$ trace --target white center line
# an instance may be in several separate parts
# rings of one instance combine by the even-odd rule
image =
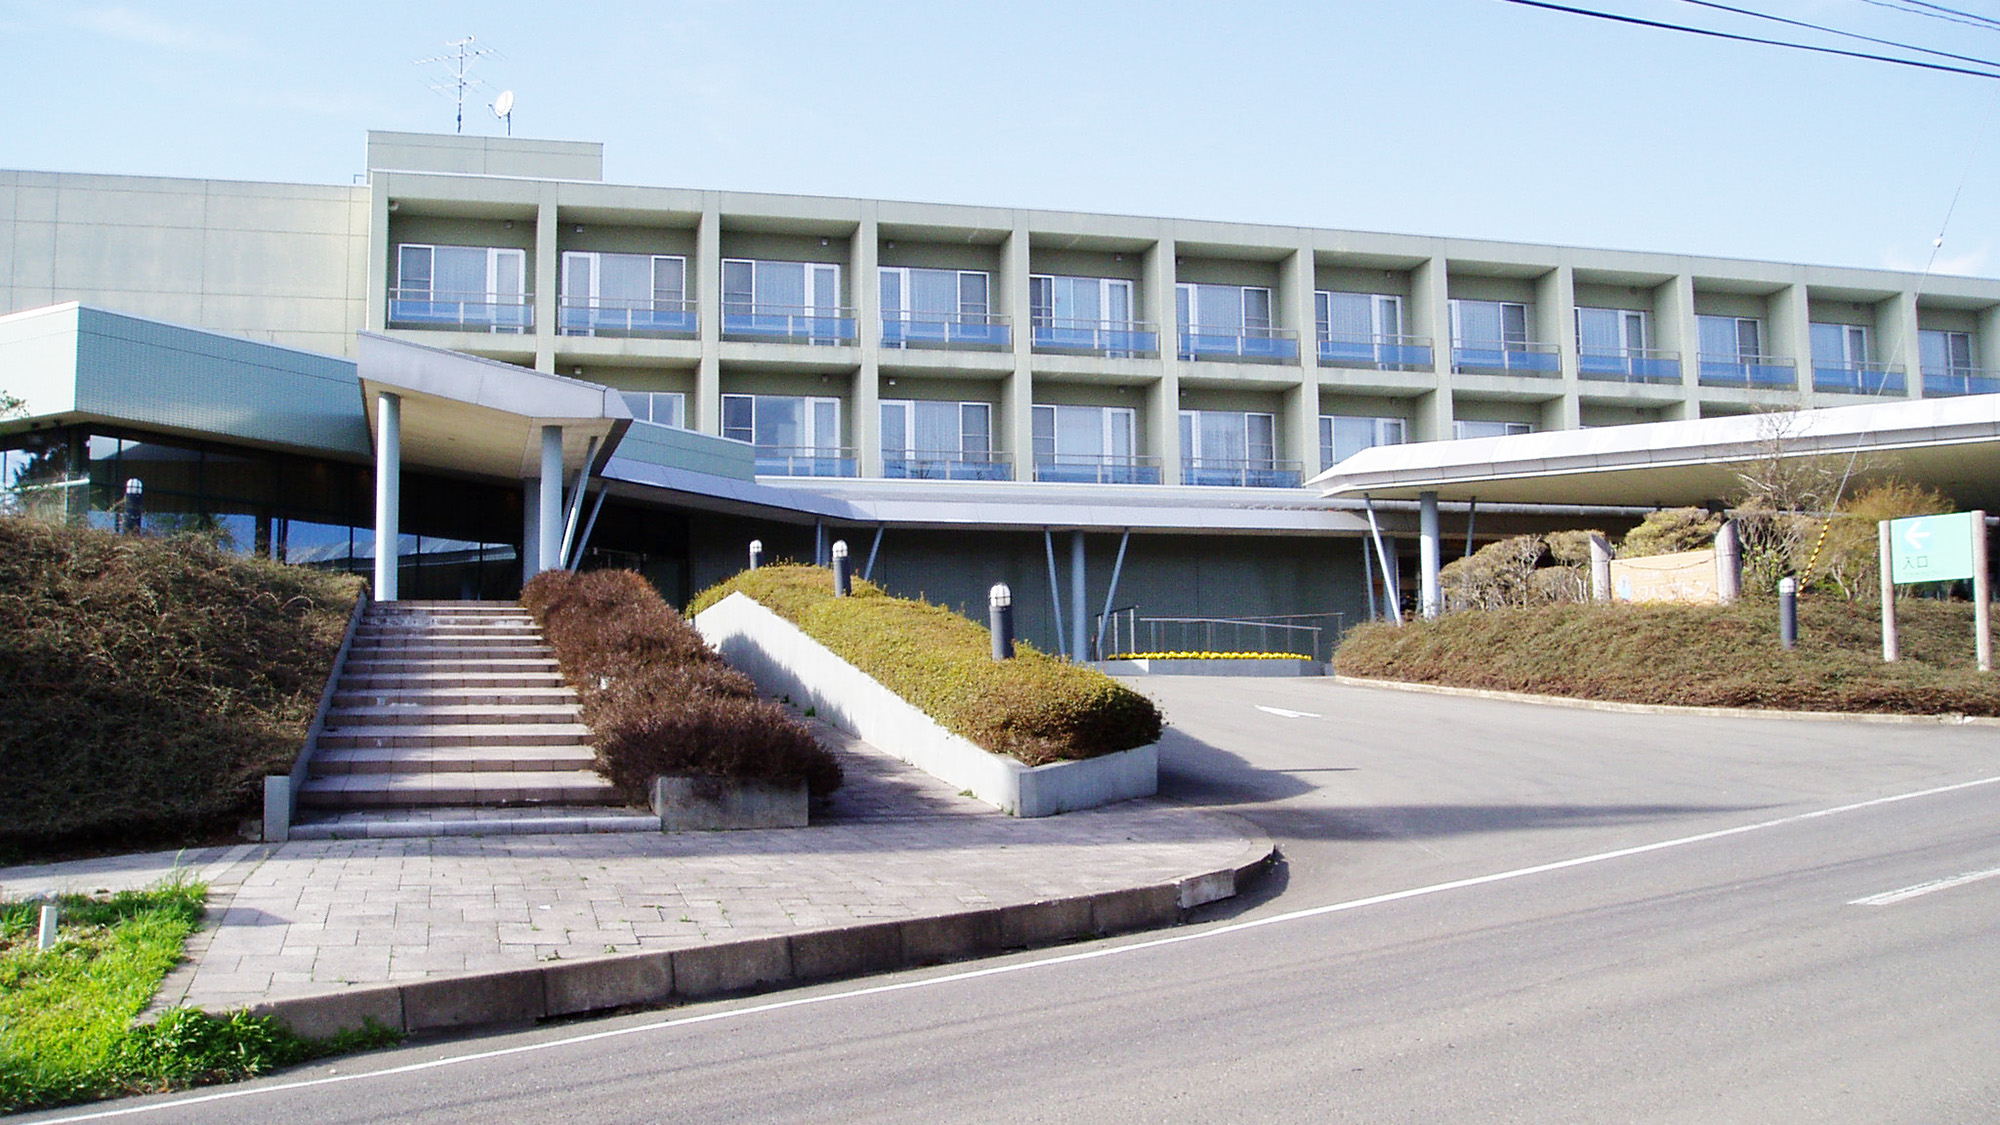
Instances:
[[[1923,895],[1950,889],[1991,878],[2000,876],[2000,868],[1994,868],[1939,879],[1850,901],[1849,905],[1864,906],[1886,906]]]
[[[1258,710],[1277,716],[1289,718],[1317,718],[1322,716],[1318,714],[1296,711],[1262,705],[1255,705]]]

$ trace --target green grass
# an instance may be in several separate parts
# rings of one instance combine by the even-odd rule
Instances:
[[[303,1040],[276,1020],[235,1013],[220,1018],[187,1007],[168,1011],[150,1025],[134,1026],[202,918],[204,886],[180,880],[147,890],[121,892],[104,899],[60,895],[61,922],[56,945],[44,952],[36,949],[40,902],[0,902],[0,1112],[244,1079],[321,1056],[395,1042],[396,1036],[379,1027],[326,1040]]]
[[[690,617],[738,590],[785,619],[951,731],[988,750],[1033,765],[1098,756],[1152,743],[1160,737],[1161,717],[1151,701],[1096,670],[1058,660],[1017,641],[1017,658],[994,662],[988,630],[944,607],[890,596],[872,584],[856,579],[851,597],[834,597],[829,570],[795,565],[774,565],[743,573],[698,595],[688,607]]]
[[[1363,677],[1637,703],[1882,713],[2000,715],[2000,677],[1974,668],[1971,605],[1923,599],[1899,600],[1898,619],[1903,659],[1894,665],[1881,661],[1879,612],[1873,605],[1822,596],[1800,600],[1800,644],[1788,653],[1779,644],[1775,599],[1749,599],[1735,606],[1617,605],[1561,605],[1452,613],[1431,622],[1363,625],[1349,632],[1334,657],[1337,673]]]

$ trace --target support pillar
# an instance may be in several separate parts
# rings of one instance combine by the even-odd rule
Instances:
[[[1437,618],[1442,608],[1440,578],[1441,536],[1439,523],[1438,496],[1437,491],[1424,491],[1419,494],[1420,505],[1420,615],[1427,620]]]
[[[398,597],[397,583],[399,562],[400,524],[400,396],[382,392],[377,400],[375,551],[374,598],[379,601],[395,601]]]
[[[1084,530],[1078,529],[1072,533],[1071,556],[1071,642],[1070,649],[1072,661],[1082,662],[1089,658],[1087,643],[1087,620],[1084,615],[1086,600],[1085,535]]]
[[[562,427],[544,424],[541,428],[541,453],[537,500],[537,543],[534,573],[559,568],[563,525],[562,501],[563,497]]]

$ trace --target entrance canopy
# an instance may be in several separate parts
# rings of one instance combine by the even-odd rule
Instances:
[[[1327,497],[1413,499],[1434,491],[1441,500],[1542,504],[1689,506],[1727,499],[1740,490],[1736,471],[1772,457],[1828,456],[1854,459],[1857,472],[1886,472],[1939,489],[1961,507],[2000,511],[2000,395],[1980,395],[1508,436],[1373,447],[1356,454],[1307,483]]]

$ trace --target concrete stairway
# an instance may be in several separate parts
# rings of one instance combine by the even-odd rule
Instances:
[[[302,807],[337,813],[406,811],[401,824],[524,823],[522,816],[440,815],[449,810],[494,810],[528,807],[571,820],[619,803],[610,783],[590,768],[594,757],[572,690],[562,683],[553,656],[530,617],[515,603],[401,601],[370,606],[357,630],[300,801]],[[294,835],[413,835],[421,831],[315,831],[308,821]],[[346,815],[349,828],[384,820]],[[609,825],[593,823],[591,827],[524,830],[602,830]]]

